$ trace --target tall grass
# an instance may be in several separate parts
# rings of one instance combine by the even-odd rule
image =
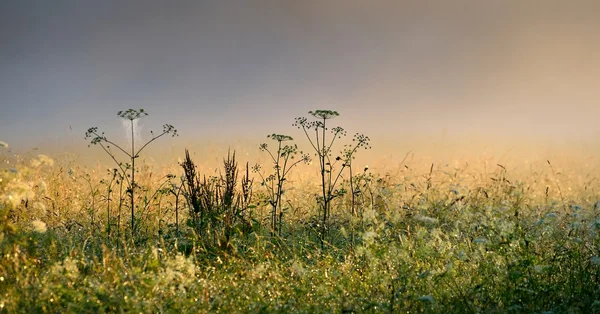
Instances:
[[[353,194],[344,194],[333,200],[327,241],[321,241],[321,208],[314,199],[322,191],[320,173],[307,173],[310,167],[301,167],[286,181],[286,200],[290,208],[277,236],[272,236],[271,205],[252,200],[262,187],[253,185],[248,165],[239,171],[235,153],[227,155],[213,178],[200,172],[188,154],[183,164],[160,170],[144,164],[137,179],[144,188],[135,195],[141,205],[137,226],[139,241],[133,242],[105,234],[110,225],[113,234],[129,228],[115,223],[122,200],[113,173],[101,168],[82,168],[72,158],[54,159],[41,155],[16,156],[4,150],[0,180],[0,312],[292,312],[315,313],[335,312],[486,313],[592,313],[600,311],[600,201],[597,159],[587,159],[588,168],[577,160],[539,158],[523,168],[520,161],[461,160],[456,162],[404,161],[384,174],[372,169],[355,176]],[[184,172],[179,184],[164,184],[166,174]],[[349,189],[349,179],[338,183]],[[181,194],[172,192],[181,185]]]

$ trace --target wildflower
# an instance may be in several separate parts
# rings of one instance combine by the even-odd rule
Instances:
[[[31,184],[26,183],[21,181],[11,181],[6,187],[7,194],[2,197],[8,204],[12,205],[13,208],[16,208],[23,201],[34,198],[35,194],[32,188]]]
[[[162,277],[165,283],[177,282],[183,284],[181,288],[183,289],[185,285],[190,284],[196,276],[196,272],[195,265],[191,259],[186,258],[182,255],[178,254],[175,258],[168,259],[165,264],[165,268],[163,272]]]
[[[45,155],[38,155],[38,158],[42,165],[47,165],[51,167],[54,165],[54,160],[51,158]]]
[[[144,110],[145,109],[134,110],[136,109],[129,109],[125,111],[120,111],[116,114],[120,117],[129,120],[135,120],[148,115]]]
[[[419,215],[417,215],[416,217],[415,215],[415,220],[428,224],[436,224],[438,223],[438,219],[431,217]]]
[[[317,118],[324,119],[330,119],[339,116],[339,114],[337,111],[329,110],[316,110],[314,111],[309,111],[309,115],[310,114]]]
[[[279,134],[270,134],[272,135],[268,135],[267,138],[270,138],[278,142],[288,141],[292,141],[293,139],[291,136]]]
[[[365,244],[372,244],[375,242],[377,235],[375,232],[371,231],[366,231],[363,236],[363,240]]]
[[[36,220],[31,223],[34,232],[41,233],[45,233],[47,230],[47,224],[40,220]]]
[[[32,167],[36,168],[40,166],[46,165],[52,167],[54,164],[54,160],[51,158],[45,155],[39,154],[37,159],[32,160],[31,163]]]
[[[58,262],[50,267],[48,274],[54,277],[59,278],[65,278],[69,280],[76,280],[79,276],[80,272],[79,271],[78,262],[70,257],[68,257],[61,262]]]

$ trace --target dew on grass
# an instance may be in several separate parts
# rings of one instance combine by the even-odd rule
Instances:
[[[548,269],[550,267],[547,265],[534,265],[534,267],[533,267],[535,272],[538,273],[542,273]]]
[[[434,302],[434,298],[430,295],[424,295],[426,296],[422,296],[417,299],[420,301],[425,302],[433,304]]]
[[[438,219],[431,217],[419,215],[417,216],[415,216],[415,220],[416,220],[423,223],[428,224],[434,225],[438,223],[439,222]]]

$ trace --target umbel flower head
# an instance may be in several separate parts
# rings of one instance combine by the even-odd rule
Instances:
[[[307,112],[318,120],[314,121],[310,121],[305,117],[300,117],[296,118],[294,123],[292,125],[300,129],[304,129],[306,130],[311,129],[316,130],[321,129],[325,129],[325,120],[331,119],[339,116],[339,112],[332,110],[316,110]],[[336,136],[341,134],[336,131]]]
[[[272,135],[268,135],[267,138],[270,138],[278,142],[288,141],[292,141],[293,139],[291,136],[279,134],[270,134]]]
[[[148,115],[145,111],[144,109],[134,110],[136,109],[129,109],[124,111],[120,111],[116,114],[120,117],[132,121]]]
[[[339,114],[337,111],[329,110],[316,110],[314,111],[309,111],[309,114],[313,115],[314,117],[326,120],[329,119],[339,116]]]

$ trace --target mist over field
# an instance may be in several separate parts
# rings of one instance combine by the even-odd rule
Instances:
[[[466,142],[472,137],[491,146],[495,142],[583,143],[594,144],[600,136],[597,83],[600,79],[597,3],[593,1],[458,1],[305,1],[299,4],[265,0],[246,2],[232,0],[213,2],[185,2],[174,4],[157,1],[131,2],[105,1],[95,4],[66,1],[49,4],[24,1],[9,1],[1,3],[0,29],[4,44],[0,49],[0,128],[1,140],[22,151],[34,147],[79,149],[87,127],[96,126],[120,137],[121,126],[115,112],[131,108],[145,108],[151,115],[143,120],[144,131],[159,130],[164,122],[175,125],[181,135],[180,147],[220,140],[227,145],[238,140],[259,140],[271,133],[298,134],[290,125],[294,118],[314,109],[332,109],[342,113],[337,122],[352,132],[371,134],[377,147],[384,143],[410,150],[409,142]]]
[[[583,0],[371,0],[65,1],[0,0],[0,313],[172,313],[600,313],[600,75],[600,2]]]

